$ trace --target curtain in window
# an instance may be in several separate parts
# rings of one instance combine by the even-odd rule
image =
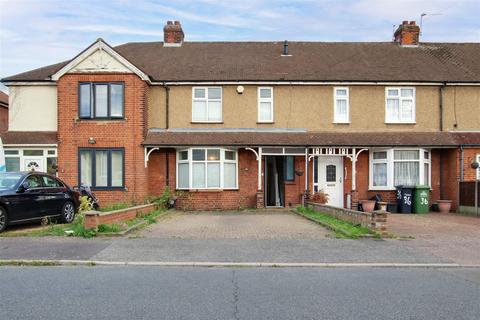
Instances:
[[[373,166],[373,186],[387,186],[388,181],[387,180],[387,164],[385,163],[374,163]]]
[[[344,122],[348,121],[347,112],[347,100],[343,99],[337,99],[336,102],[336,121],[343,122]]]
[[[193,163],[192,166],[192,187],[195,188],[205,188],[205,163]]]
[[[114,187],[118,187],[123,185],[123,155],[121,151],[112,151],[111,154],[111,185]]]
[[[111,105],[110,116],[113,117],[122,117],[123,115],[123,85],[119,84],[111,84],[110,87],[110,100]]]
[[[398,121],[399,119],[399,99],[387,99],[387,120],[390,121]]]
[[[81,84],[80,87],[80,109],[79,113],[81,118],[87,118],[91,117],[91,85],[89,84]]]
[[[108,85],[97,85],[99,84],[95,85],[95,116],[98,117],[108,117]]]
[[[92,186],[92,153],[90,152],[81,152],[80,157],[81,170],[80,171],[81,175],[80,179],[80,183],[85,185],[88,186]]]
[[[260,121],[272,121],[271,102],[260,102],[260,109],[259,111]]]
[[[207,187],[210,188],[219,188],[220,186],[220,163],[207,163]]]
[[[108,152],[106,151],[99,151],[95,152],[96,169],[96,173],[95,177],[96,181],[96,186],[99,187],[104,187],[108,186]]]
[[[187,163],[179,163],[178,168],[178,187],[181,188],[189,188],[189,164]]]
[[[236,164],[234,163],[225,163],[224,166],[224,187],[227,188],[235,188],[236,186]]]
[[[208,121],[221,121],[221,102],[219,101],[209,101],[208,104]]]

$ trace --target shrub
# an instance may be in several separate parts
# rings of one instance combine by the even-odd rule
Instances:
[[[315,192],[311,198],[311,201],[318,203],[323,204],[327,203],[329,199],[329,195],[326,193],[322,191],[318,191],[320,192]]]

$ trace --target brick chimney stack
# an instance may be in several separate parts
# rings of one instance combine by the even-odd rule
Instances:
[[[394,41],[402,45],[418,45],[419,43],[420,28],[417,26],[415,21],[403,21],[401,25],[397,29],[394,34]]]
[[[179,46],[183,43],[184,37],[184,33],[182,29],[181,25],[179,21],[167,21],[167,23],[164,27],[163,32],[164,30],[164,46]]]

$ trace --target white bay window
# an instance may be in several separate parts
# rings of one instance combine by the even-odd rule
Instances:
[[[430,151],[423,149],[390,149],[378,150],[370,150],[370,184],[369,188],[372,190],[388,190],[393,189],[398,185],[406,185],[410,186],[421,185],[426,185],[430,186],[431,166]]]
[[[181,150],[177,152],[177,189],[237,189],[237,151],[220,148],[190,148],[192,149]]]

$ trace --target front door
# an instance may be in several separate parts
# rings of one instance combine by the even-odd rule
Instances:
[[[327,194],[328,194],[328,200],[327,204],[338,207],[344,207],[343,186],[343,157],[324,156],[326,157],[318,157],[317,173],[318,175],[318,187],[314,189],[321,190]]]
[[[35,171],[44,172],[43,162],[43,158],[41,157],[25,157],[24,159],[23,166],[23,170],[26,171]]]

